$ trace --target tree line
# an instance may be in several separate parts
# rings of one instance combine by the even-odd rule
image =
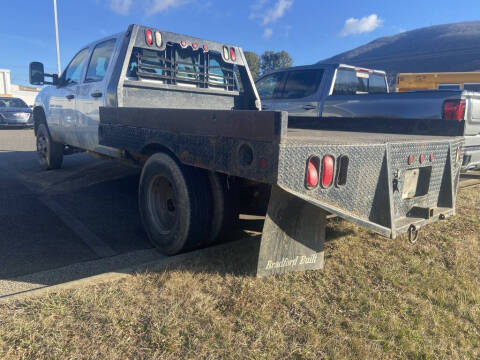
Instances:
[[[254,52],[248,51],[244,52],[246,59],[252,75],[254,79],[258,78],[261,75],[278,68],[284,68],[289,67],[293,65],[293,61],[291,57],[288,52],[281,50],[283,51],[275,52],[270,50],[265,52],[260,56]]]

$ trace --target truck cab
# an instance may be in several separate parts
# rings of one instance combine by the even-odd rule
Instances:
[[[126,31],[93,42],[81,48],[72,58],[61,75],[45,74],[41,63],[35,62],[30,65],[30,83],[38,85],[48,85],[39,94],[34,105],[35,132],[43,121],[53,141],[75,151],[87,151],[115,158],[122,157],[122,151],[99,144],[99,108],[105,106],[189,109],[258,110],[260,102],[241,48],[234,46],[162,31],[131,24]],[[47,76],[53,77],[51,82],[44,81]]]
[[[385,72],[381,71],[355,67],[343,64],[338,64],[316,63],[318,64],[276,70],[263,76],[255,82],[262,102],[262,110],[284,110],[293,115],[302,116],[321,116],[324,111],[324,104],[327,99],[336,99],[340,101],[353,95],[376,94],[388,93],[389,91]]]

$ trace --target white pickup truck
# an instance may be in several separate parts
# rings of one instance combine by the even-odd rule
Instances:
[[[455,215],[455,201],[458,187],[463,139],[463,121],[410,120],[335,118],[320,123],[311,117],[307,128],[301,128],[301,118],[279,111],[259,111],[261,104],[241,47],[132,24],[126,31],[91,43],[77,52],[60,77],[51,74],[53,86],[45,87],[37,97],[33,111],[38,153],[41,164],[47,169],[60,168],[64,154],[84,151],[129,161],[143,168],[139,188],[139,210],[143,225],[152,243],[165,254],[173,254],[214,242],[234,226],[241,208],[241,201],[263,193],[268,202],[268,210],[258,206],[266,215],[258,260],[258,276],[294,270],[316,269],[323,267],[323,246],[326,214],[332,213],[391,239],[406,232],[413,241],[422,226]],[[30,66],[30,82],[37,85],[46,85],[43,64],[34,61]]]

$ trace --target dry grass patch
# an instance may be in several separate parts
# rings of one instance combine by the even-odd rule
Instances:
[[[161,273],[143,273],[119,282],[58,293],[35,299],[1,305],[0,313],[0,357],[8,359],[192,359],[287,359],[392,358],[431,359],[480,358],[480,186],[461,190],[458,199],[458,217],[424,228],[420,242],[412,247],[404,238],[392,241],[372,234],[349,223],[337,220],[329,222],[325,270],[291,274],[271,278],[257,279],[249,275],[254,266],[254,255],[258,240],[211,251]]]

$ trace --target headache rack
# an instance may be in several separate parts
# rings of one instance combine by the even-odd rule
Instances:
[[[140,79],[149,79],[160,80],[165,84],[187,86],[201,88],[205,88],[222,89],[226,91],[241,91],[240,77],[236,65],[224,63],[219,53],[200,50],[195,51],[190,48],[183,48],[177,44],[168,43],[164,50],[154,50],[142,48],[134,48],[131,57],[128,69],[128,76]]]

